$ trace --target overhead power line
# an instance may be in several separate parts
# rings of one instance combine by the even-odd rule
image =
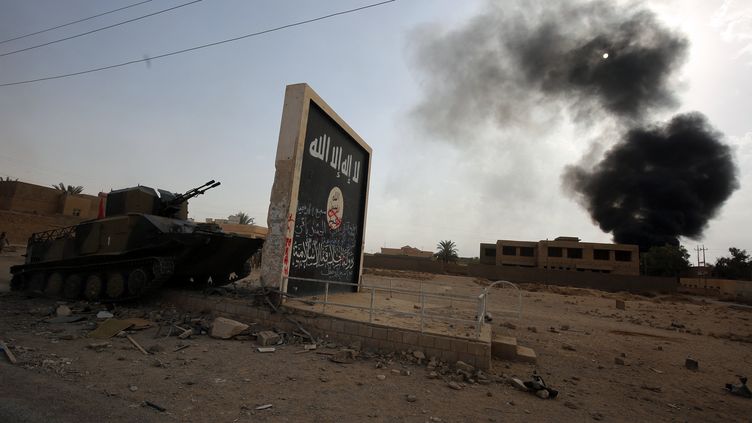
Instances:
[[[327,19],[334,17],[357,12],[394,2],[397,0],[387,0],[379,2],[318,17],[276,27],[232,38],[180,50],[162,54],[156,56],[133,60],[116,64],[83,70],[76,72],[34,79],[0,84],[0,87],[4,87],[65,78],[127,66],[133,64],[151,61],[215,46],[236,41],[285,29]]]
[[[194,0],[189,2],[155,12],[130,19],[110,25],[92,30],[86,32],[63,38],[12,51],[0,54],[0,57],[2,57],[30,50],[58,43],[109,29],[120,26],[140,20],[157,15],[178,9],[187,6],[203,1],[204,0]]]
[[[146,3],[153,1],[154,0],[146,0],[136,3],[132,4],[116,9],[108,11],[84,18],[38,31],[23,35],[1,41],[0,40],[0,44],[4,44],[13,41],[48,32],[57,29],[72,25],[89,20],[109,14],[130,8]]]

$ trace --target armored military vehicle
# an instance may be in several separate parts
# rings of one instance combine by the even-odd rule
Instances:
[[[108,194],[105,217],[83,222],[77,225],[33,234],[28,241],[25,264],[11,267],[13,289],[41,293],[49,296],[70,299],[82,297],[89,300],[115,301],[139,297],[167,283],[185,287],[202,287],[208,284],[223,285],[248,275],[250,271],[250,257],[261,248],[263,240],[224,233],[217,224],[194,223],[187,220],[187,201],[221,184],[212,180],[183,194],[177,194],[142,186],[113,191]]]

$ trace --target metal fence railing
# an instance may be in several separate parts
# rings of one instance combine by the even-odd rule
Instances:
[[[341,307],[359,310],[367,313],[369,322],[373,323],[375,316],[392,315],[418,319],[421,333],[425,331],[427,321],[437,321],[452,324],[465,324],[474,328],[474,334],[476,338],[480,337],[492,288],[501,284],[515,289],[517,293],[516,310],[496,310],[503,312],[512,312],[518,320],[521,316],[521,295],[517,286],[507,281],[498,281],[471,295],[450,293],[452,287],[418,281],[399,280],[397,284],[390,280],[382,285],[363,281],[359,284],[318,279],[295,277],[285,277],[286,281],[296,281],[323,285],[323,300],[320,295],[303,297],[287,295],[290,300],[303,302],[307,304],[322,304],[322,313],[326,313],[327,306]],[[349,287],[368,295],[368,305],[361,305],[356,302],[344,302],[331,298],[330,289],[332,285]],[[384,301],[399,297],[404,298],[417,299],[418,304],[399,310],[382,306]],[[437,312],[427,305],[448,302],[450,315]],[[418,289],[403,286],[411,282],[418,285]],[[463,318],[462,313],[471,315]]]

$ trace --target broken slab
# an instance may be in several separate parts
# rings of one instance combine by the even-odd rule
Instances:
[[[237,335],[246,330],[249,326],[240,322],[230,319],[222,317],[216,317],[213,323],[210,336],[214,338],[225,339],[229,339]]]
[[[280,338],[279,334],[273,331],[262,331],[257,334],[257,340],[261,346],[275,345],[279,342]]]
[[[537,363],[537,356],[535,352],[532,348],[521,346],[517,346],[516,351],[516,355],[515,360],[530,363]]]
[[[495,336],[492,341],[492,356],[498,358],[508,360],[512,360],[516,358],[517,354],[517,340],[515,337],[501,336]]]

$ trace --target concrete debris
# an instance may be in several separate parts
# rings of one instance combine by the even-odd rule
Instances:
[[[422,351],[416,350],[414,352],[413,350],[413,355],[416,359],[420,360],[424,360],[426,358],[424,353]]]
[[[96,317],[99,319],[106,319],[113,318],[114,316],[111,312],[107,311],[101,311],[97,313]]]
[[[310,350],[314,350],[318,347],[317,346],[316,344],[304,344],[303,346],[306,351]]]
[[[130,384],[129,389],[131,392],[135,392],[139,389],[138,388],[136,385],[131,385]]]
[[[147,400],[145,400],[143,404],[146,406],[153,408],[160,412],[165,412],[166,410],[166,408]]]
[[[276,348],[274,347],[258,347],[257,350],[260,353],[271,353],[276,351]]]
[[[280,335],[273,331],[261,331],[256,335],[258,343],[262,346],[274,345],[278,344],[280,340]]]
[[[409,394],[407,395],[406,396],[406,401],[409,402],[415,402],[417,401],[417,397],[415,395]]]
[[[697,360],[690,358],[686,358],[685,363],[685,367],[690,370],[696,371],[699,370],[699,364]]]
[[[376,379],[382,380],[382,381],[386,379],[386,375],[380,374],[376,376],[378,378]]]
[[[458,361],[455,363],[455,367],[459,370],[464,371],[470,373],[474,372],[474,367],[462,361]]]
[[[222,317],[218,317],[213,321],[210,336],[214,338],[225,339],[229,339],[245,331],[249,326],[234,320]]]
[[[56,315],[59,317],[64,317],[73,315],[71,310],[68,306],[64,305],[59,305],[56,310]]]
[[[618,365],[626,365],[624,358],[620,357],[615,357],[614,359],[614,363]]]
[[[0,341],[0,349],[2,349],[10,362],[13,364],[17,364],[17,360],[13,353],[10,350],[6,343],[2,341]]]
[[[447,385],[448,387],[455,390],[461,390],[462,388],[459,383],[458,383],[454,381],[451,381],[447,383]]]
[[[90,343],[86,348],[91,349],[97,352],[101,352],[112,345],[108,342],[104,341],[100,342],[98,342]]]
[[[330,357],[331,361],[342,364],[350,364],[354,362],[357,355],[356,351],[352,349],[342,349]]]
[[[537,396],[542,399],[548,399],[549,397],[549,393],[547,390],[543,389],[536,391],[536,396]]]
[[[268,409],[273,407],[273,405],[271,404],[263,404],[265,405],[261,405],[254,408],[257,410],[263,410]]]
[[[184,331],[179,335],[178,336],[179,339],[186,339],[193,335],[193,331],[192,329],[188,329]]]
[[[528,391],[528,389],[525,385],[520,379],[516,378],[511,378],[510,380],[510,384],[515,388],[521,391],[526,392]]]
[[[747,385],[747,377],[739,377],[740,383],[739,385],[727,384],[725,386],[726,390],[727,390],[733,395],[734,395],[746,398],[752,398],[752,392]]]
[[[576,351],[576,348],[574,346],[567,344],[563,344],[562,347],[562,349],[570,351]]]
[[[438,372],[432,371],[426,376],[430,379],[437,379],[439,376]]]

